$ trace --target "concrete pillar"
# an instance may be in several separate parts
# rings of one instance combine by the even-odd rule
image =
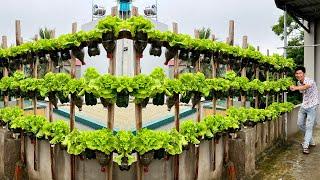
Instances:
[[[305,47],[304,50],[304,65],[306,68],[308,78],[309,77],[314,79],[315,77],[315,57],[315,47]],[[304,41],[305,45],[314,45],[315,43],[315,23],[311,22],[310,25],[310,30],[311,32],[309,33],[305,31],[304,36]]]
[[[262,139],[262,125],[263,124],[259,123],[254,127],[256,128],[256,132],[255,145],[255,152],[257,157],[261,152],[263,150],[261,149],[262,147],[261,148],[262,141],[261,143]]]
[[[0,130],[0,179],[13,179],[15,171],[15,167],[20,158],[20,140],[11,139],[12,133],[6,130],[1,127]]]
[[[230,160],[234,163],[236,169],[236,173],[237,179],[240,179],[251,175],[254,174],[255,168],[255,153],[256,129],[254,128],[247,128],[242,130],[237,134],[239,134],[239,138],[235,139],[231,139],[229,142],[229,156]]]

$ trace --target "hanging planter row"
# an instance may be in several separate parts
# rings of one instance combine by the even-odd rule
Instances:
[[[182,153],[183,149],[187,150],[190,145],[198,145],[203,140],[210,140],[218,137],[225,133],[232,133],[239,130],[242,125],[248,125],[253,126],[258,123],[275,119],[285,112],[290,112],[294,106],[292,103],[273,103],[267,109],[239,108],[232,108],[228,110],[226,116],[217,115],[204,118],[201,122],[197,123],[191,120],[183,122],[178,133],[174,128],[170,131],[156,131],[145,129],[138,131],[136,135],[129,131],[120,131],[115,134],[111,131],[106,129],[91,131],[79,131],[76,129],[71,132],[66,122],[61,120],[53,122],[50,122],[43,117],[31,115],[23,116],[23,111],[17,107],[8,107],[0,110],[0,119],[1,125],[8,126],[10,130],[19,133],[23,132],[32,139],[37,138],[40,140],[48,139],[52,145],[56,145],[60,144],[61,147],[66,147],[68,153],[89,159],[97,159],[101,166],[105,166],[110,162],[111,158],[110,154],[113,152],[117,154],[112,161],[116,162],[121,170],[129,170],[131,165],[136,159],[133,153],[138,153],[141,157],[143,165],[148,166],[153,159],[161,159],[167,156],[171,156]]]
[[[70,75],[65,73],[49,73],[45,75],[43,79],[27,78],[19,71],[15,72],[13,76],[5,77],[0,80],[0,88],[3,94],[10,94],[16,97],[32,98],[35,97],[40,100],[48,97],[50,102],[57,108],[58,99],[62,103],[69,103],[72,98],[77,106],[81,111],[84,96],[86,105],[96,105],[99,97],[103,106],[107,107],[111,104],[115,103],[118,107],[128,107],[130,95],[134,97],[134,102],[141,105],[145,108],[151,98],[154,105],[164,105],[166,98],[169,111],[174,104],[175,98],[180,97],[180,102],[188,104],[191,99],[193,107],[204,97],[207,101],[216,98],[221,99],[229,96],[233,97],[243,95],[254,96],[258,94],[265,95],[270,95],[288,91],[288,89],[293,83],[292,78],[284,78],[274,81],[261,81],[256,79],[251,81],[245,77],[237,77],[235,72],[227,72],[225,78],[220,78],[206,79],[202,73],[185,73],[180,75],[179,79],[168,79],[161,68],[157,68],[149,75],[140,74],[140,75],[133,77],[122,76],[118,77],[109,74],[101,75],[93,68],[89,68],[85,73],[83,78],[77,79],[72,79]]]
[[[134,40],[134,46],[138,54],[142,54],[148,43],[151,43],[150,54],[156,56],[161,56],[162,52],[162,47],[166,47],[165,58],[166,56],[166,63],[176,55],[179,54],[179,59],[186,61],[191,61],[193,65],[202,54],[204,63],[209,63],[212,58],[216,61],[222,64],[238,64],[238,66],[243,67],[253,64],[257,64],[262,69],[277,70],[286,71],[294,67],[294,61],[278,55],[269,56],[265,56],[251,47],[247,49],[243,49],[237,46],[231,46],[223,42],[219,42],[206,39],[195,39],[188,35],[178,34],[170,32],[161,32],[153,29],[154,25],[148,20],[141,16],[131,18],[127,20],[122,20],[117,17],[109,16],[100,20],[95,29],[87,32],[82,31],[72,34],[66,34],[54,39],[43,39],[33,42],[27,42],[19,46],[12,47],[7,49],[0,49],[0,65],[4,67],[10,67],[13,69],[20,64],[29,64],[38,59],[40,63],[47,63],[48,54],[56,66],[61,61],[69,60],[72,54],[84,64],[84,47],[88,47],[88,52],[89,56],[95,56],[100,54],[99,44],[102,44],[105,50],[109,53],[114,52],[116,39],[129,38]]]

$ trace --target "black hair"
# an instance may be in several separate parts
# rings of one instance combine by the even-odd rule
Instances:
[[[305,67],[301,66],[297,66],[295,69],[294,73],[295,71],[295,73],[300,70],[304,73],[306,73],[306,71]]]

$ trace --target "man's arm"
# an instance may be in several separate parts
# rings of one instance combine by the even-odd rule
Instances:
[[[300,90],[298,91],[303,91],[311,87],[311,85],[309,84],[303,84],[305,85],[295,86],[290,86],[290,90],[293,91]]]

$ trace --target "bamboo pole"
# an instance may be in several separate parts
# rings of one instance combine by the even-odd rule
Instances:
[[[108,113],[107,126],[112,132],[114,128],[114,118],[115,108],[115,104],[113,103],[108,106]],[[107,55],[107,58],[109,58],[109,68],[108,70],[109,74],[114,75],[115,75],[116,65],[116,56],[115,58],[116,48],[113,53]],[[110,161],[108,164],[107,170],[107,174],[106,179],[108,180],[112,180],[113,178],[113,163],[112,159],[113,155],[111,152],[110,157],[111,155]]]
[[[248,47],[248,36],[243,36],[242,47],[243,49],[247,49]],[[245,95],[241,95],[241,103],[242,107],[246,107],[246,97]],[[242,77],[246,77],[246,67],[243,67],[242,71],[241,69],[241,75]]]
[[[179,95],[173,95],[177,97],[175,97],[175,126],[177,131],[179,131],[180,121],[179,113],[180,109],[179,104]],[[174,158],[174,180],[178,180],[179,178],[179,155],[175,155]],[[174,58],[174,78],[178,78],[179,76],[179,61],[178,54],[176,54]],[[174,22],[173,25],[173,33],[178,33],[178,24]]]
[[[2,48],[5,49],[8,47],[7,44],[7,36],[2,36]],[[9,102],[9,97],[8,95],[4,95],[4,107],[7,107]],[[3,76],[6,77],[8,76],[8,71],[7,67],[3,67]]]
[[[75,103],[73,99],[74,98],[71,98],[70,109],[70,130],[71,132],[74,128],[75,124]],[[71,67],[70,74],[72,78],[75,78],[76,74],[76,57],[71,53],[70,65]],[[75,175],[76,177],[75,167],[76,159],[74,155],[71,155],[71,180],[75,180],[76,179]],[[72,33],[76,33],[77,29],[77,23],[72,23]]]

